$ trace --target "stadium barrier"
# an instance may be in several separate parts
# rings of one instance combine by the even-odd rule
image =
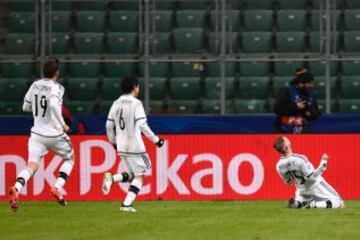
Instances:
[[[237,134],[199,135],[162,135],[166,142],[163,148],[156,148],[153,144],[146,140],[148,151],[153,164],[152,171],[146,179],[139,198],[145,200],[264,200],[288,199],[294,195],[294,188],[285,186],[275,170],[275,166],[279,156],[272,148],[272,144],[276,135],[270,134],[263,134],[241,135]],[[316,168],[324,151],[330,156],[328,169],[324,172],[324,177],[339,193],[345,199],[360,199],[360,176],[357,172],[360,168],[360,134],[319,134],[317,135],[292,135],[288,137],[292,140],[295,151],[306,155]],[[76,164],[66,186],[68,200],[118,200],[123,198],[127,188],[126,184],[114,185],[111,192],[108,196],[104,196],[101,191],[101,185],[104,172],[113,172],[122,171],[125,167],[116,154],[111,144],[107,142],[105,136],[86,135],[88,136],[71,136],[76,154]],[[17,173],[26,166],[28,136],[0,136],[0,200],[7,200],[7,189],[14,183]],[[50,200],[49,187],[55,183],[61,161],[60,158],[50,153],[41,164],[40,169],[29,183],[22,193],[21,200]]]

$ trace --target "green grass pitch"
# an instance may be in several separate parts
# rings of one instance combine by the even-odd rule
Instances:
[[[346,201],[346,209],[324,210],[317,209],[297,210],[286,209],[284,201],[138,201],[135,206],[138,211],[137,213],[124,213],[119,211],[119,202],[69,202],[68,207],[61,207],[53,202],[21,202],[19,210],[15,215],[10,209],[6,202],[0,202],[0,239],[13,240],[29,240],[33,239],[40,240],[44,239],[49,240],[57,239],[62,240],[86,239],[87,240],[96,239],[100,240],[105,239],[159,240],[166,239],[172,240],[183,239],[202,239],[207,240],[218,239],[252,239],[256,240],[265,239],[352,239],[360,239],[360,201]]]

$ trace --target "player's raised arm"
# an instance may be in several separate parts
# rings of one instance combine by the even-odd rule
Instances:
[[[313,176],[316,177],[321,176],[326,169],[327,167],[329,156],[325,153],[323,153],[320,163],[318,167],[314,172]]]

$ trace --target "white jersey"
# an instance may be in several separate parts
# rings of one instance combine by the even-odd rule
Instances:
[[[61,108],[63,100],[64,91],[64,87],[60,84],[52,80],[46,79],[40,79],[32,84],[29,89],[25,96],[24,101],[23,110],[26,111],[32,112],[34,119],[34,124],[31,130],[32,133],[42,136],[49,137],[55,137],[63,134],[64,132],[63,127],[65,123],[61,114]]]
[[[142,139],[141,132],[146,136],[155,144],[159,139],[151,130],[148,125],[146,115],[141,101],[129,94],[127,94],[119,97],[113,104],[110,110],[108,117],[106,126],[107,130],[107,134],[110,142],[117,145],[117,150],[120,155],[137,155],[144,154],[146,151],[144,143]],[[115,126],[115,132],[114,129],[114,124]]]
[[[325,168],[321,165],[316,171],[313,166],[309,161],[306,156],[298,154],[293,154],[286,157],[281,157],[276,166],[277,171],[286,183],[289,184],[294,180],[298,190],[309,190],[321,180],[323,179],[321,175]]]

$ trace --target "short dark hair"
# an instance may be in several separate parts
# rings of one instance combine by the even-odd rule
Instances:
[[[275,140],[273,144],[273,148],[278,152],[283,154],[285,153],[284,140],[283,136],[278,136]]]
[[[138,86],[139,84],[139,82],[137,78],[132,76],[128,77],[123,78],[121,85],[122,90],[123,94],[127,94],[132,92],[134,88]]]
[[[59,60],[56,58],[52,58],[54,57],[47,59],[43,66],[43,74],[45,78],[53,78],[55,75],[58,70],[59,72]]]

